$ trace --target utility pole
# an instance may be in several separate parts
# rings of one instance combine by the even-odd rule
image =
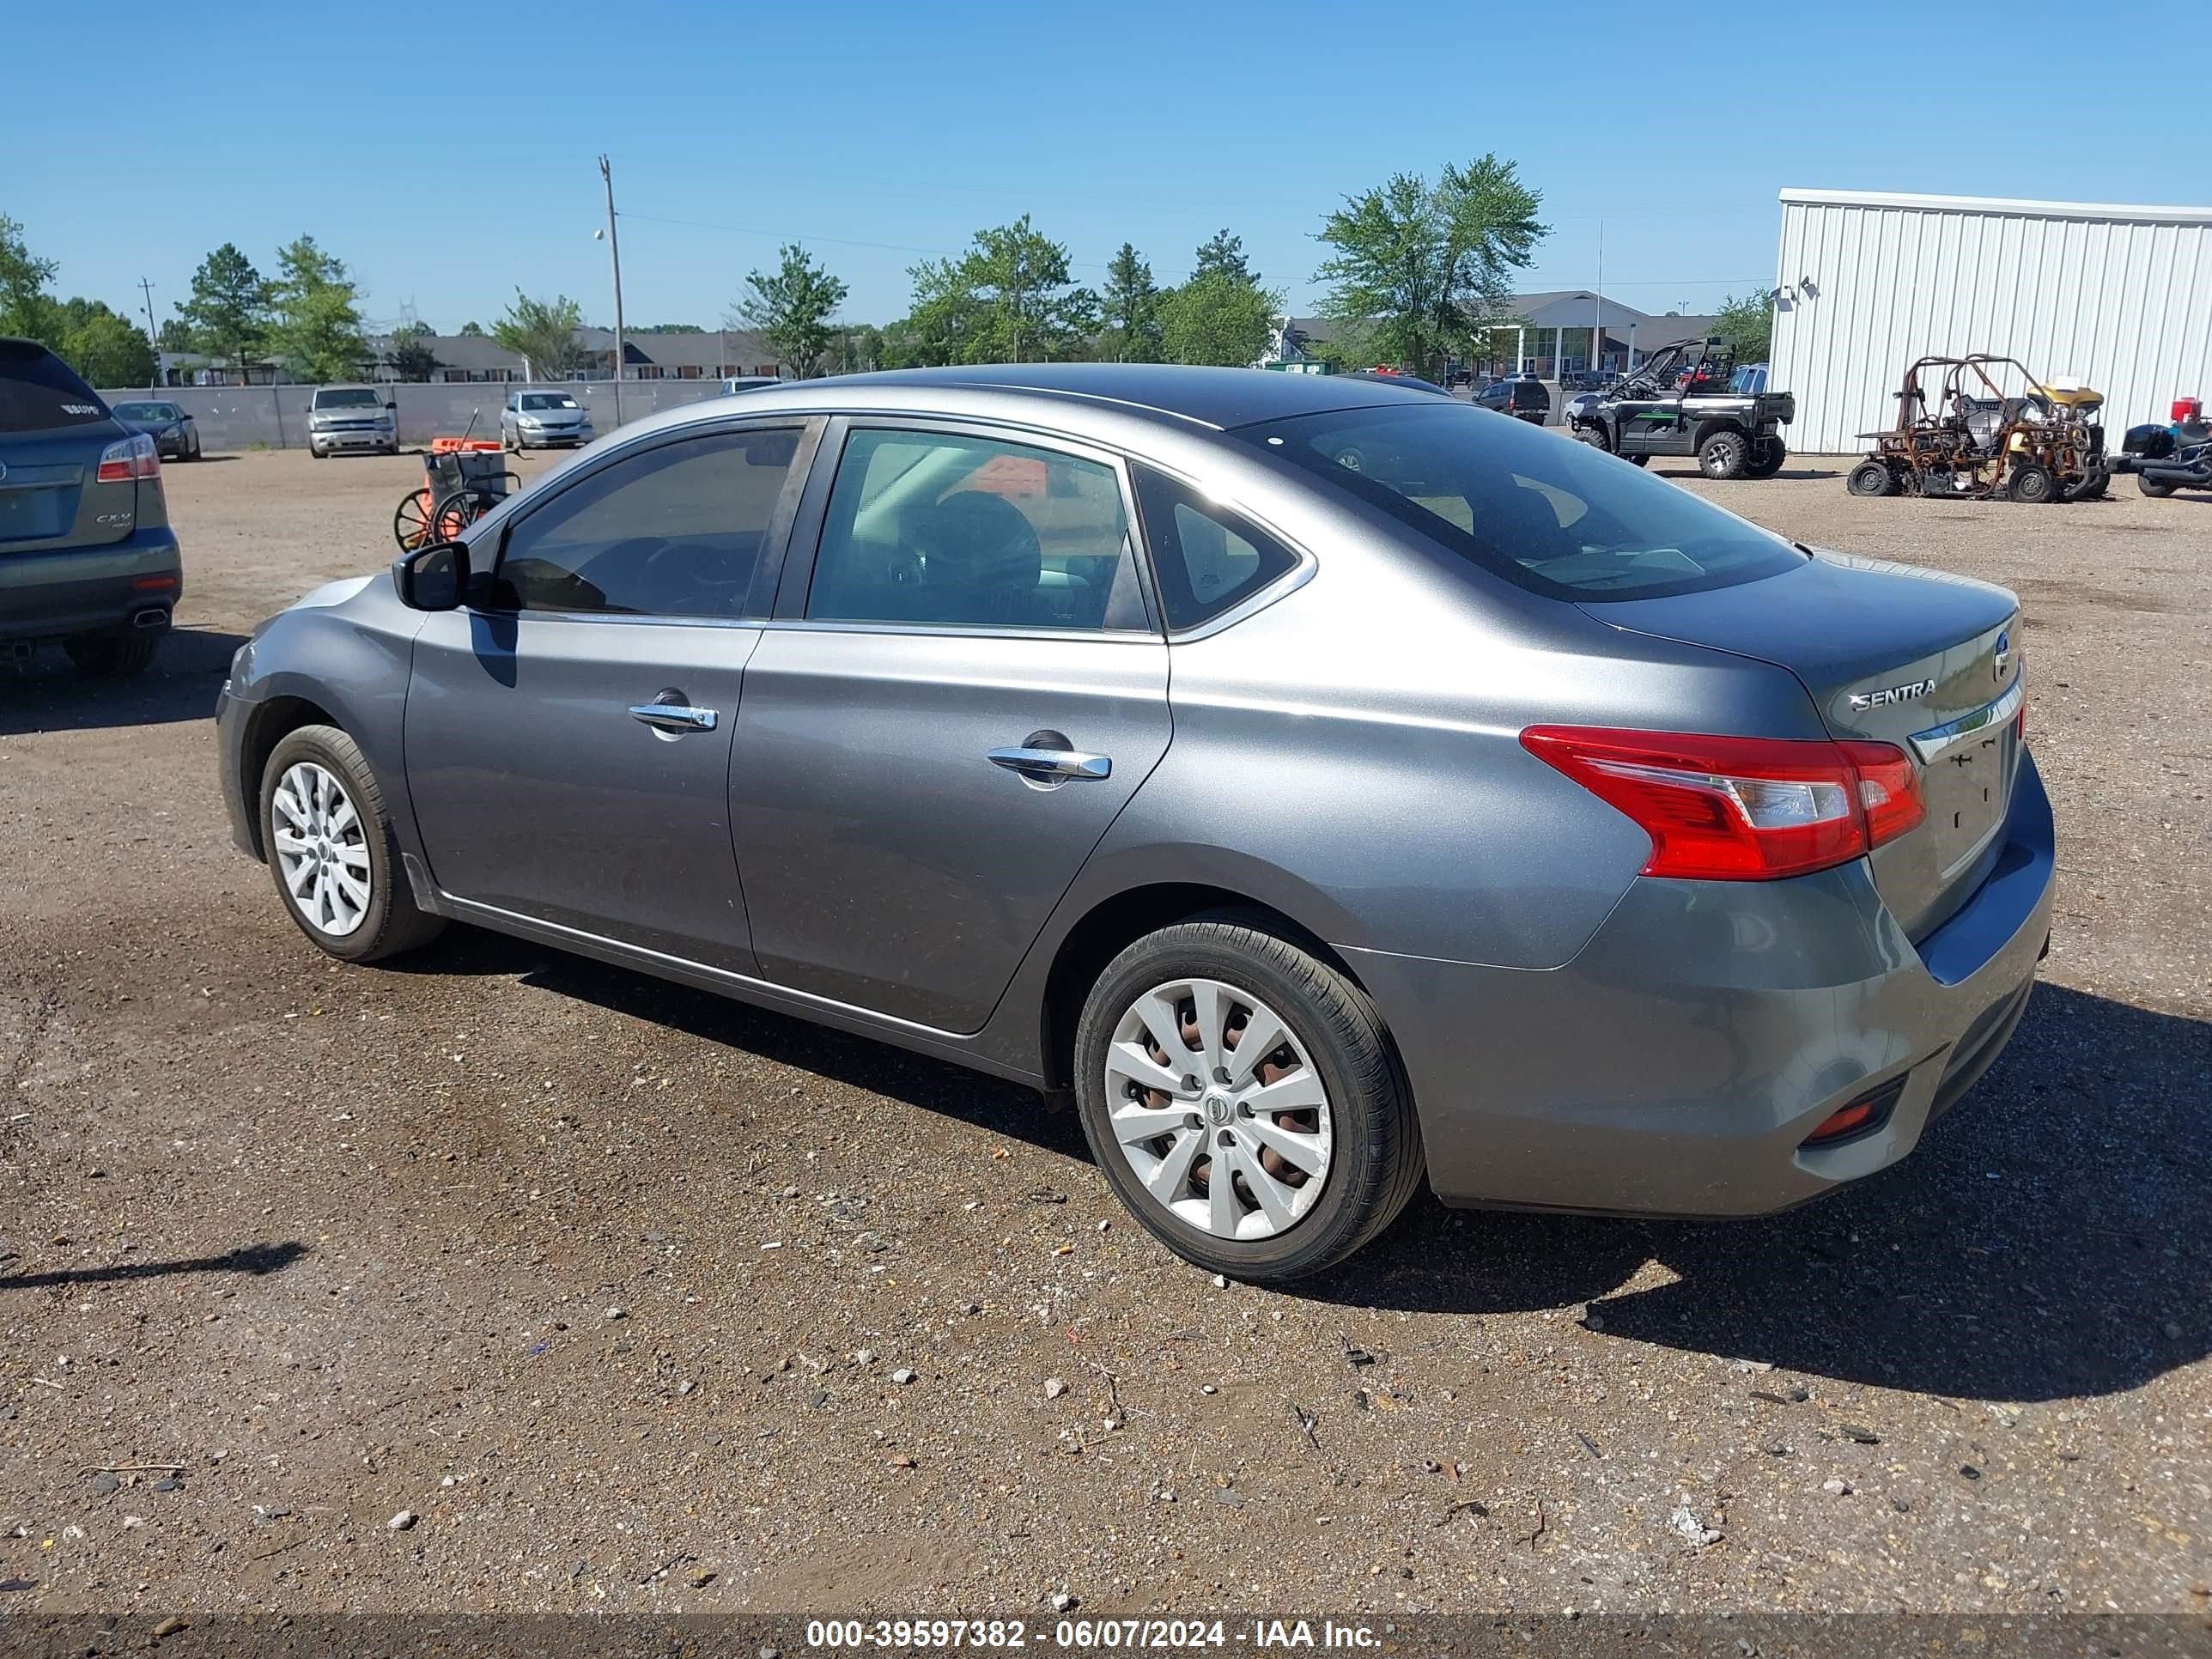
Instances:
[[[1604,222],[1601,218],[1598,222],[1596,326],[1593,337],[1590,367],[1593,371],[1601,374],[1603,371],[1603,347],[1604,337],[1602,315],[1603,298]]]
[[[605,188],[607,216],[606,231],[611,256],[614,309],[614,414],[616,426],[622,424],[621,387],[625,360],[623,305],[616,210],[612,194],[611,161],[604,153],[597,159]]]
[[[159,333],[150,298],[151,283],[142,276],[141,284],[149,331],[149,343],[155,353],[154,384],[149,384],[149,395],[156,390],[160,375],[160,356]]]

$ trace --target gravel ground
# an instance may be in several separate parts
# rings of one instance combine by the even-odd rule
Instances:
[[[1060,1591],[1091,1613],[1189,1608],[2202,1610],[2212,1566],[2212,1340],[2206,777],[2212,775],[2212,498],[2114,499],[2068,508],[1849,499],[1838,460],[1798,459],[1775,482],[1692,487],[1799,538],[2002,580],[2026,598],[2035,742],[2061,817],[2063,895],[2043,985],[2004,1060],[1904,1165],[1788,1217],[1712,1226],[1449,1212],[1426,1199],[1340,1273],[1286,1293],[1221,1285],[1173,1261],[1113,1205],[1066,1109],[947,1066],[532,946],[461,929],[404,967],[343,969],[313,951],[226,837],[209,714],[224,663],[253,621],[320,581],[388,558],[390,510],[421,463],[261,453],[167,471],[189,570],[180,629],[150,678],[123,690],[75,683],[56,658],[0,691],[0,1610],[604,1609],[1046,1613]]]

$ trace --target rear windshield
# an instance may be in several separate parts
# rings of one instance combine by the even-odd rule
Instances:
[[[46,430],[91,423],[106,419],[107,410],[92,390],[49,349],[29,342],[0,341],[0,434]]]
[[[313,406],[319,409],[338,408],[380,408],[382,400],[375,391],[367,388],[319,390],[314,396]]]
[[[142,402],[114,404],[112,411],[117,418],[124,420],[150,422],[175,420],[181,417],[181,410],[173,404]]]
[[[574,409],[579,406],[573,397],[564,393],[532,393],[521,395],[520,407],[527,410]]]
[[[1804,561],[1793,545],[1666,481],[1558,434],[1475,408],[1423,405],[1346,410],[1242,428],[1237,434],[1369,501],[1444,549],[1534,591],[1579,602],[1653,598],[1733,585],[1780,573]]]

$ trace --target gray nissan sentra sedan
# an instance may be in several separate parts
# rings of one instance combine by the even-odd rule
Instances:
[[[220,703],[220,754],[235,834],[309,939],[355,963],[421,946],[449,919],[507,931],[1052,1089],[1072,1088],[1101,1170],[1146,1227],[1194,1263],[1255,1280],[1310,1273],[1376,1236],[1425,1179],[1447,1203],[1690,1215],[1757,1214],[1812,1198],[1899,1159],[1990,1064],[2022,1017],[2052,908],[2052,814],[2026,744],[2018,601],[1998,586],[1800,548],[1593,448],[1507,417],[1379,383],[1226,370],[1083,365],[925,371],[795,384],[668,412],[605,438],[448,543],[307,595],[240,650]]]

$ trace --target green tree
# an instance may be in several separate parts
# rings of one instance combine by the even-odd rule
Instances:
[[[1715,332],[1731,344],[1740,362],[1762,362],[1771,356],[1773,316],[1771,296],[1763,292],[1738,298],[1732,295],[1723,302],[1716,318]]]
[[[980,363],[1064,360],[1085,356],[1098,319],[1098,298],[1088,289],[1071,286],[1066,248],[1036,232],[1026,215],[1011,225],[976,231],[969,251],[958,260],[930,260],[910,269],[915,297],[898,345],[911,363]]]
[[[371,357],[361,322],[357,288],[343,261],[319,246],[311,235],[303,234],[278,250],[278,275],[270,285],[270,301],[276,318],[270,331],[270,346],[289,371],[303,382],[321,383],[356,376]]]
[[[557,379],[584,365],[591,356],[575,337],[581,322],[580,305],[564,295],[548,301],[533,298],[517,288],[516,297],[505,315],[495,322],[489,336],[499,347],[524,357],[529,374],[541,380]]]
[[[1319,239],[1337,251],[1321,267],[1315,280],[1329,285],[1323,313],[1340,323],[1371,324],[1376,344],[1389,361],[1431,375],[1503,314],[1510,296],[1511,273],[1526,268],[1547,229],[1535,217],[1541,197],[1521,183],[1514,164],[1487,155],[1463,167],[1448,164],[1433,186],[1419,176],[1402,173],[1346,202],[1326,217]]]
[[[463,323],[459,331],[461,336],[471,337],[483,337],[485,331],[480,324],[473,319]]]
[[[46,289],[58,268],[56,262],[34,256],[27,246],[21,223],[0,214],[0,332],[41,339],[52,325],[51,309],[53,302]]]
[[[1219,268],[1193,277],[1162,298],[1159,312],[1164,358],[1170,362],[1245,367],[1259,360],[1265,350],[1282,297]]]
[[[190,324],[179,316],[173,316],[161,322],[157,343],[160,351],[176,354],[189,354],[198,349]]]
[[[428,326],[418,322],[403,325],[392,331],[386,362],[401,380],[417,383],[427,382],[440,363],[429,343],[433,337]]]
[[[1250,270],[1240,239],[1224,227],[1197,249],[1194,276],[1224,274],[1238,281],[1257,285],[1259,275]]]
[[[260,356],[266,345],[269,287],[248,258],[234,244],[226,242],[204,259],[192,277],[191,297],[178,307],[179,313],[191,329],[194,347],[216,360],[240,369]]]
[[[1104,328],[1097,343],[1100,357],[1123,362],[1158,362],[1161,354],[1160,289],[1155,285],[1152,268],[1126,240],[1108,266],[1106,283],[1101,295],[1101,313]]]
[[[848,295],[847,285],[813,259],[799,244],[783,246],[779,267],[772,275],[753,270],[747,278],[747,290],[732,307],[736,320],[766,337],[781,365],[802,380],[817,376],[835,332],[831,319]]]
[[[100,301],[73,298],[52,307],[54,327],[44,340],[93,387],[143,387],[153,384],[156,370],[155,354],[142,327]]]

